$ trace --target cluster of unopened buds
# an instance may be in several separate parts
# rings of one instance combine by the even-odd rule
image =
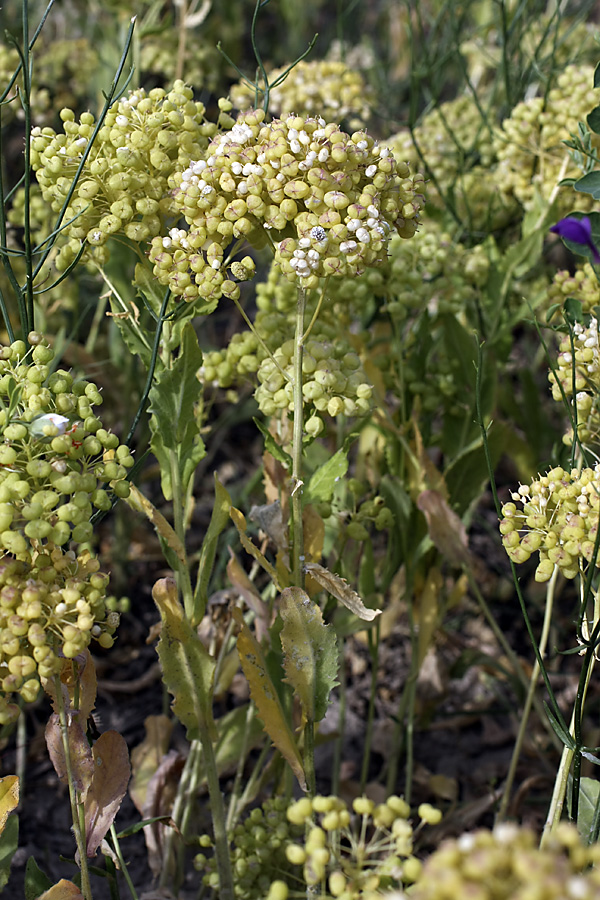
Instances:
[[[516,105],[495,135],[494,145],[499,161],[495,174],[495,184],[500,191],[517,199],[525,209],[533,208],[538,192],[546,199],[555,193],[557,184],[561,179],[581,176],[578,168],[568,157],[569,150],[564,143],[599,102],[600,92],[594,85],[594,70],[592,66],[570,65],[561,72],[554,87],[544,96],[532,97]],[[562,187],[558,197],[559,208],[563,211],[576,207],[581,210],[589,209],[594,202],[590,194],[574,193],[567,187]],[[592,135],[592,143],[598,147],[598,136]]]
[[[349,119],[352,127],[359,127],[367,121],[370,115],[369,103],[372,99],[372,93],[359,71],[343,62],[335,60],[319,60],[315,61],[300,61],[290,71],[288,67],[268,72],[269,83],[273,85],[269,92],[269,110],[277,116],[285,116],[295,112],[337,121]],[[247,109],[255,103],[255,86],[241,82],[231,88],[231,98],[235,106],[241,110]],[[280,84],[276,83],[285,76]]]
[[[572,330],[572,337],[568,334],[562,336],[555,370],[548,373],[554,399],[558,402],[570,401],[572,414],[577,422],[577,437],[580,442],[587,445],[598,440],[600,432],[600,413],[598,409],[598,401],[600,394],[600,355],[598,321],[592,317],[587,324],[574,323]],[[573,441],[573,428],[571,427],[564,436],[563,441],[570,445]]]
[[[352,812],[343,800],[335,796],[317,796],[311,799],[303,798],[290,806],[287,815],[291,822],[304,825],[307,830],[305,840],[290,844],[286,851],[288,860],[296,866],[302,866],[304,882],[310,888],[328,886],[331,896],[344,900],[375,900],[381,896],[380,891],[415,882],[420,877],[421,863],[413,854],[414,829],[409,819],[410,809],[403,797],[391,796],[383,803],[378,804],[363,796],[352,801]],[[425,802],[419,807],[420,827],[426,824],[438,824],[441,819],[441,812]]]
[[[204,105],[193,100],[193,91],[181,81],[176,81],[169,93],[161,88],[135,90],[111,106],[89,154],[66,211],[64,234],[68,239],[61,249],[56,265],[59,270],[68,267],[85,240],[92,250],[94,259],[102,265],[108,258],[107,240],[113,235],[121,234],[135,242],[144,242],[165,231],[167,222],[179,216],[171,195],[169,177],[176,169],[180,171],[201,156],[217,130],[217,124],[206,121]],[[58,213],[71,191],[75,174],[88,148],[96,123],[93,115],[85,111],[76,122],[74,111],[66,108],[61,111],[64,133],[58,133],[49,127],[34,127],[31,134],[31,160],[45,201]]]
[[[305,797],[290,804],[282,798],[277,798],[252,811],[244,823],[236,826],[232,834],[232,862],[236,876],[234,888],[236,896],[248,900],[282,900],[311,893],[348,900],[381,900],[381,891],[415,882],[420,875],[422,864],[413,854],[414,834],[427,824],[434,825],[441,821],[441,812],[425,802],[418,807],[420,822],[415,830],[409,820],[410,808],[402,797],[392,796],[379,805],[365,797],[355,798],[350,809],[339,797],[318,795],[312,798]],[[195,859],[196,868],[206,871],[204,882],[211,887],[218,890],[219,880],[214,859],[201,853]],[[199,841],[203,848],[213,847],[211,839],[204,835]],[[290,885],[299,886],[300,892],[290,889]]]
[[[578,268],[572,273],[567,270],[558,270],[547,290],[547,303],[548,309],[557,306],[562,309],[564,302],[567,298],[573,298],[581,302],[583,314],[591,314],[595,306],[600,305],[600,285],[592,267],[589,263],[585,263],[582,267]]]
[[[535,576],[536,581],[545,582],[551,577],[556,566],[566,578],[572,578],[584,571],[594,556],[600,505],[600,464],[593,468],[574,469],[570,471],[557,467],[512,494],[512,500],[502,507],[503,518],[500,523],[503,544],[511,560],[518,564],[527,561],[534,552],[540,554]]]
[[[486,830],[463,834],[458,838],[446,841],[427,860],[417,884],[407,893],[394,894],[395,900],[455,900],[459,898],[471,898],[479,900],[510,900],[539,898],[545,900],[596,900],[600,890],[600,843],[584,844],[575,825],[564,822],[559,824],[544,847],[539,848],[539,839],[532,830],[509,823],[498,824],[492,831]]]
[[[78,555],[48,543],[38,552],[34,552],[30,561],[17,560],[6,555],[0,558],[0,726],[14,721],[19,713],[19,706],[10,698],[17,693],[23,702],[34,702],[39,692],[41,679],[50,679],[59,673],[65,658],[74,658],[84,650],[93,638],[105,649],[113,645],[114,633],[119,623],[119,612],[110,609],[106,601],[108,576],[100,572],[99,562],[86,550]]]
[[[129,496],[127,471],[134,463],[129,447],[121,444],[117,435],[105,430],[92,408],[103,400],[95,383],[75,379],[70,372],[60,369],[49,371],[55,353],[36,332],[28,335],[31,350],[21,340],[0,348],[0,523],[0,548],[25,562],[46,543],[61,547],[71,540],[79,543],[89,541],[92,536],[91,518],[94,510],[109,510],[113,504],[108,490],[118,497]]]
[[[249,277],[242,271],[242,279],[226,253],[232,240],[263,247],[269,241],[283,275],[305,289],[317,288],[321,277],[361,274],[367,267],[384,264],[392,230],[407,238],[415,234],[424,200],[422,175],[411,175],[407,164],[396,162],[391,152],[363,131],[349,135],[322,119],[293,116],[267,123],[262,109],[241,114],[231,130],[218,136],[199,160],[175,176],[175,202],[189,226],[187,231],[175,229],[166,237],[152,240],[150,256],[157,279],[186,300],[217,301],[222,295],[239,297],[238,281]]]

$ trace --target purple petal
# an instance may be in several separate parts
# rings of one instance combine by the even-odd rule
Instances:
[[[591,230],[591,225],[589,217],[585,217],[578,219],[571,217],[565,217],[550,229],[550,231],[557,234],[562,237],[573,242],[589,246],[593,246]]]

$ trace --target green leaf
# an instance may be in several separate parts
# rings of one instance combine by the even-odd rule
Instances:
[[[171,455],[175,454],[181,486],[182,501],[198,463],[205,455],[206,451],[200,436],[200,428],[195,416],[195,407],[201,397],[202,389],[196,374],[202,363],[202,356],[194,329],[189,322],[183,328],[179,354],[171,369],[165,369],[158,376],[149,394],[151,417],[151,448],[160,465],[162,490],[166,500],[172,499],[171,468]]]
[[[580,785],[577,822],[577,828],[584,842],[588,845],[592,836],[594,817],[596,808],[600,800],[600,781],[589,777],[582,777],[580,780]],[[567,794],[568,806],[570,815],[571,807],[571,800],[573,779],[569,774],[569,789]]]
[[[300,700],[305,718],[310,721],[319,721],[325,716],[331,691],[337,683],[336,677],[338,670],[338,650],[335,632],[332,626],[324,624],[321,610],[300,587],[288,587],[281,593],[279,609],[284,624],[280,634],[280,638],[284,654],[285,679],[293,688]]]
[[[208,588],[213,569],[218,543],[218,538],[229,522],[231,503],[231,499],[226,489],[220,483],[215,473],[215,498],[210,523],[202,544],[198,569],[198,576],[194,595],[193,616],[192,624],[197,625],[204,615],[208,599]]]
[[[591,194],[594,199],[600,199],[600,171],[592,171],[577,180],[574,185],[575,190],[579,192]],[[572,242],[564,241],[568,245]],[[579,243],[574,246],[581,246]]]
[[[472,503],[480,497],[489,481],[489,475],[481,437],[478,437],[460,452],[452,461],[444,473],[444,479],[448,489],[450,506],[460,517],[466,512]],[[493,422],[488,432],[488,444],[493,467],[497,463],[505,449],[509,437],[510,428],[502,423]]]
[[[563,744],[571,750],[575,752],[575,742],[573,736],[568,733],[552,711],[546,701],[543,701],[543,705],[547,716],[555,732]]]
[[[600,134],[600,107],[596,107],[587,115],[586,120],[587,124],[591,131],[597,134]]]
[[[600,87],[600,63],[598,63],[595,68],[594,73],[593,80],[593,84],[594,88]]]
[[[8,819],[0,837],[0,891],[5,887],[9,879],[11,862],[18,846],[19,822],[19,817],[15,814],[11,814]]]
[[[330,502],[333,496],[337,482],[345,475],[348,469],[348,437],[343,446],[323,465],[316,470],[309,481],[306,493],[306,502]]]
[[[39,866],[33,856],[27,859],[25,874],[24,887],[25,900],[36,900],[45,891],[52,887],[53,882]]]
[[[240,609],[234,608],[232,612],[233,617],[240,628],[237,644],[241,665],[250,687],[250,692],[266,731],[277,749],[289,764],[303,790],[306,790],[306,781],[302,761],[297,743],[279,698],[277,690],[269,674],[262,649],[245,622]]]
[[[183,608],[179,600],[175,581],[171,578],[163,578],[156,582],[151,593],[160,613],[162,623],[161,636],[157,649],[166,686],[174,698],[172,708],[174,713],[187,730],[188,740],[200,739],[201,729],[208,729],[213,738],[217,738],[212,712],[212,693],[214,674],[216,664],[204,646],[197,632],[186,619]]]
[[[263,421],[256,417],[253,417],[253,421],[265,439],[265,448],[276,460],[282,464],[287,471],[292,471],[292,458],[277,442]]]
[[[112,322],[118,329],[125,345],[132,354],[138,356],[147,369],[152,355],[152,336],[146,329],[141,326],[134,310],[124,310],[120,299],[115,296],[114,292],[109,291],[109,299],[112,315]]]

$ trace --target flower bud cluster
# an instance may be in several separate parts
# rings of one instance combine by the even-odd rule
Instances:
[[[18,693],[23,701],[32,702],[38,695],[41,678],[51,678],[59,672],[64,658],[73,658],[85,649],[93,638],[104,648],[112,647],[114,634],[119,622],[119,613],[107,610],[105,603],[108,576],[100,572],[98,560],[86,550],[77,557],[74,551],[65,551],[48,543],[42,552],[35,553],[31,562],[19,561],[5,555],[0,558],[0,724],[5,725],[17,717],[19,708],[10,698]]]
[[[120,444],[118,437],[104,429],[92,408],[103,400],[95,383],[74,379],[69,372],[59,369],[50,374],[49,366],[55,354],[38,333],[28,335],[33,348],[30,352],[21,340],[0,349],[0,522],[0,547],[17,558],[29,562],[33,550],[38,550],[46,543],[61,546],[69,541],[86,542],[92,538],[91,517],[94,509],[107,510],[112,506],[106,490],[108,485],[117,496],[126,497],[130,491],[126,472],[134,463],[128,447]]]
[[[286,848],[294,841],[301,839],[304,832],[303,827],[293,824],[286,816],[288,802],[283,798],[277,797],[264,802],[262,806],[252,810],[243,823],[237,825],[229,835],[231,847],[230,853],[234,878],[234,894],[240,900],[264,900],[275,881],[284,878],[293,883],[293,867],[286,857]],[[203,873],[203,881],[207,886],[218,889],[219,881],[215,855],[207,857],[202,851],[194,859],[195,868]],[[202,836],[199,843],[203,849],[213,848],[212,841],[206,836]],[[287,883],[280,882],[286,889]]]
[[[562,305],[567,298],[573,298],[581,302],[583,314],[591,314],[595,307],[600,305],[600,284],[590,263],[585,263],[581,268],[577,268],[573,274],[567,270],[560,270],[556,272],[551,283],[548,288],[546,304],[547,308],[558,304]]]
[[[79,308],[80,287],[78,280],[78,271],[52,287],[57,278],[54,262],[60,251],[60,237],[37,274],[34,284],[36,303],[43,317],[48,331],[55,333],[65,320],[56,322],[59,316]],[[11,264],[17,281],[21,284],[25,283],[27,276],[25,256],[22,252],[22,233],[25,217],[25,191],[21,187],[12,196],[12,206],[7,214],[7,219],[11,226],[9,233],[9,246],[17,252],[11,258]],[[40,246],[54,230],[56,217],[44,199],[41,190],[37,184],[31,183],[29,195],[29,224],[32,243]],[[10,297],[13,291],[7,280],[4,272],[0,272],[0,288],[5,296]],[[6,279],[6,290],[3,288]]]
[[[224,57],[216,48],[217,40],[221,40],[225,46],[227,41],[219,31],[219,37],[211,40],[204,35],[202,40],[187,41],[185,49],[185,60],[183,76],[187,83],[215,95],[222,80],[224,68]],[[161,84],[175,80],[180,58],[180,35],[177,28],[161,28],[157,33],[145,35],[141,44],[140,61],[140,70],[147,75],[151,74],[155,83],[158,75]]]
[[[306,405],[312,405],[317,412],[306,419],[305,428],[308,435],[315,438],[324,428],[319,412],[333,417],[343,414],[347,416],[365,415],[371,408],[372,386],[366,382],[359,357],[342,338],[332,342],[309,339],[305,345],[303,359],[303,395]],[[259,388],[254,392],[261,411],[271,417],[284,408],[293,411],[293,368],[294,340],[288,340],[275,351],[274,355],[263,360],[258,369]]]
[[[567,471],[560,467],[554,468],[528,485],[521,485],[518,491],[512,493],[512,501],[503,505],[499,528],[502,535],[502,542],[510,559],[517,564],[525,562],[535,553],[539,553],[539,561],[535,574],[536,581],[545,582],[550,578],[557,565],[565,578],[572,578],[584,571],[593,557],[599,518],[600,498],[600,463],[593,468],[574,469]]]
[[[410,892],[410,900],[455,900],[459,898],[510,900],[518,898],[542,898],[548,900],[594,900],[600,892],[600,844],[585,845],[574,825],[566,822],[559,824],[546,845],[540,850],[535,832],[511,823],[498,824],[493,831],[485,830],[463,834],[456,839],[445,841],[426,861],[419,881]],[[400,894],[407,900],[409,895]]]
[[[14,47],[1,42],[0,47],[0,83],[3,91],[15,72],[21,61],[18,50]],[[21,111],[21,107],[17,95],[17,90],[13,88],[6,101],[2,108],[2,123],[4,125]]]
[[[600,439],[600,412],[598,405],[600,398],[600,352],[598,326],[597,320],[592,317],[587,325],[577,323],[573,324],[573,346],[569,334],[563,335],[560,342],[555,371],[549,371],[549,380],[552,387],[552,396],[555,401],[563,403],[566,397],[571,406],[571,415],[577,419],[577,435],[580,442],[587,445]],[[563,442],[568,445],[573,444],[573,430],[571,426],[563,437]],[[573,389],[576,395],[573,400]]]
[[[323,118],[327,121],[349,121],[352,128],[359,129],[368,121],[373,100],[372,92],[360,72],[341,61],[317,60],[298,62],[287,75],[282,83],[272,88],[269,94],[269,112],[280,117],[297,114]],[[237,109],[246,110],[255,104],[255,89],[243,81],[231,87],[231,98]],[[269,82],[274,83],[286,72],[287,66],[268,73]]]
[[[234,127],[214,140],[203,157],[172,179],[176,185],[175,202],[189,225],[188,232],[174,228],[167,237],[152,240],[150,256],[157,279],[186,300],[217,301],[222,295],[239,297],[239,276],[224,254],[232,240],[245,240],[259,248],[268,238],[284,276],[305,289],[316,288],[323,277],[361,274],[367,267],[385,264],[392,228],[406,239],[415,234],[423,202],[423,177],[417,173],[411,176],[408,165],[396,162],[389,149],[378,144],[365,131],[349,135],[321,119],[292,116],[266,124],[262,109],[240,114]]]
[[[286,851],[288,861],[297,866],[301,866],[305,883],[309,887],[328,887],[330,895],[341,900],[374,900],[382,895],[378,892],[383,888],[396,888],[419,879],[421,864],[413,855],[413,827],[408,819],[410,812],[408,804],[401,797],[391,796],[384,803],[376,804],[365,796],[353,800],[351,813],[344,801],[334,796],[317,796],[311,799],[305,797],[290,806],[287,814],[290,821],[305,828],[304,841],[289,844]],[[422,804],[418,811],[422,823],[437,824],[442,815],[428,804]]]
[[[426,114],[419,125],[414,130],[414,141],[409,129],[402,130],[385,141],[396,157],[407,161],[412,168],[420,167],[422,158],[426,160],[429,169],[434,172],[436,181],[443,195],[454,189],[460,175],[470,169],[476,160],[480,166],[481,172],[486,174],[489,182],[489,170],[495,158],[490,132],[473,97],[464,95],[442,104],[436,109]],[[428,202],[443,209],[444,203],[436,185],[429,183],[427,189]]]
[[[370,498],[366,496],[352,515],[345,529],[345,533],[347,537],[357,541],[367,540],[369,536],[369,528],[373,527],[378,531],[389,529],[393,526],[394,518],[392,510],[386,506],[385,497],[377,495]],[[365,486],[356,479],[350,479],[348,485],[350,490],[355,496],[366,492]]]
[[[92,147],[65,216],[65,222],[74,219],[64,230],[68,239],[55,263],[59,270],[67,268],[79,251],[82,241],[87,241],[98,264],[104,264],[108,257],[107,241],[113,235],[122,234],[134,242],[144,242],[166,230],[166,223],[179,215],[170,192],[169,177],[175,170],[181,170],[201,156],[218,126],[206,121],[204,105],[194,101],[192,89],[177,80],[170,92],[157,87],[148,92],[139,88],[112,105]],[[77,122],[71,109],[66,108],[61,111],[64,132],[56,133],[51,127],[33,128],[31,137],[32,164],[44,198],[55,212],[60,211],[70,190],[76,171],[87,148],[96,124],[92,113],[83,113]]]
[[[99,52],[87,37],[46,40],[42,31],[41,40],[37,40],[35,48],[35,77],[33,82],[31,100],[33,118],[38,124],[55,122],[56,112],[66,106],[72,108],[80,108],[89,102],[90,88],[94,83],[99,68]]]
[[[581,172],[568,156],[569,151],[563,142],[577,131],[577,126],[600,101],[600,89],[593,88],[593,67],[570,65],[559,75],[556,87],[549,91],[547,97],[533,97],[516,105],[495,136],[494,145],[499,161],[494,177],[498,189],[505,194],[514,196],[525,209],[532,209],[538,190],[546,200],[555,190],[561,178],[580,177]],[[558,195],[558,214],[564,214],[575,207],[583,211],[590,209],[595,202],[592,197],[563,186]],[[600,137],[592,135],[593,147],[600,148]]]

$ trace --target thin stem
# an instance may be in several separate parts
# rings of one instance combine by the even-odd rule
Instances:
[[[217,867],[219,875],[219,900],[234,900],[233,878],[229,848],[227,837],[225,811],[223,797],[220,787],[213,745],[209,732],[205,724],[199,722],[200,738],[202,746],[205,771],[211,805],[211,810]]]
[[[118,837],[114,824],[111,824],[110,828],[110,832],[112,839],[114,851],[120,865],[120,869],[127,884],[133,900],[138,900],[138,896],[132,881],[126,864],[122,854]]]
[[[505,819],[518,763],[528,723],[532,705],[539,678],[540,668],[537,659],[531,673],[529,687],[521,717],[517,736],[514,747],[502,797],[495,822],[500,822]],[[545,613],[539,644],[540,657],[544,657],[550,630],[552,615],[555,586],[559,569],[556,565],[552,576],[547,585]]]
[[[364,793],[368,777],[374,723],[376,691],[378,680],[378,652],[380,636],[380,620],[377,619],[375,627],[375,637],[372,630],[368,633],[369,646],[371,661],[371,678],[368,710],[364,744],[360,783],[360,793]]]
[[[59,676],[55,676],[54,683],[64,755],[64,759],[68,785],[73,829],[79,857],[79,865],[81,876],[81,890],[85,900],[92,900],[92,896],[87,857],[85,834],[85,828],[82,829],[80,819],[80,803],[74,783],[73,772],[71,761],[67,716],[64,704],[62,691],[63,686]]]
[[[294,411],[292,449],[292,481],[291,502],[293,529],[293,552],[292,563],[293,583],[299,587],[304,588],[304,572],[303,568],[304,558],[303,526],[302,515],[303,511],[302,494],[303,483],[302,477],[303,427],[303,359],[304,337],[304,318],[306,302],[306,290],[299,286],[296,316],[294,358],[293,363],[293,397]]]
[[[305,725],[304,730],[303,763],[307,786],[307,793],[309,797],[314,797],[316,793],[316,776],[314,762],[315,736],[315,723],[313,719],[308,718]]]

